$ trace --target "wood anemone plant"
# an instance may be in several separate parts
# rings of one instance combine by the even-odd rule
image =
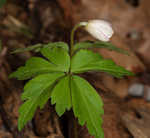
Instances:
[[[82,127],[85,123],[88,129],[89,133],[97,138],[104,138],[102,126],[102,119],[101,117],[104,113],[103,107],[103,103],[101,97],[97,93],[95,89],[83,78],[82,78],[77,74],[90,71],[94,71],[105,72],[115,77],[120,78],[124,76],[134,75],[132,72],[128,71],[122,67],[115,64],[113,60],[109,59],[104,59],[100,54],[92,52],[88,49],[97,48],[104,48],[125,54],[128,54],[128,52],[116,47],[108,42],[113,33],[111,25],[105,21],[101,20],[92,20],[88,22],[82,22],[76,25],[73,29],[71,35],[71,44],[69,49],[68,43],[60,42],[56,42],[45,44],[39,44],[23,49],[18,49],[12,53],[28,51],[32,50],[36,52],[40,52],[45,58],[37,57],[32,57],[26,62],[25,66],[20,67],[17,71],[12,73],[9,78],[17,78],[18,80],[22,80],[31,79],[26,83],[24,87],[24,91],[21,98],[24,102],[19,109],[18,129],[21,130],[28,121],[32,119],[37,108],[39,107],[42,109],[48,100],[51,99],[51,104],[55,104],[55,108],[58,115],[62,116],[66,110],[70,110],[72,107],[74,115],[78,118],[79,123]],[[82,27],[89,32],[93,36],[102,41],[89,42],[87,41],[74,44],[74,32],[80,27]]]

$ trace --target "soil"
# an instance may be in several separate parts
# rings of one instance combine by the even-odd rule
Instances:
[[[149,23],[150,11],[149,9],[150,1],[146,0],[62,0],[26,0],[22,1],[18,0],[7,0],[7,2],[0,10],[0,38],[2,41],[2,48],[0,51],[0,138],[75,138],[74,129],[77,126],[78,138],[95,138],[88,134],[86,126],[81,127],[77,122],[72,113],[72,111],[66,112],[60,119],[55,111],[53,106],[48,102],[45,106],[43,110],[37,110],[33,119],[25,127],[20,133],[17,128],[18,113],[18,109],[22,102],[20,96],[23,90],[23,87],[26,81],[16,81],[18,80],[8,78],[9,74],[14,71],[20,66],[24,64],[27,59],[35,55],[40,56],[40,54],[32,52],[27,52],[15,54],[11,54],[12,51],[18,48],[24,48],[39,43],[44,43],[60,41],[70,42],[70,33],[73,26],[82,21],[86,21],[92,19],[104,19],[112,23],[115,33],[110,42],[119,47],[128,50],[131,56],[124,55],[103,49],[94,49],[94,51],[99,53],[106,58],[111,58],[118,64],[135,73],[135,76],[118,79],[112,77],[104,73],[98,73],[92,72],[83,74],[83,77],[87,79],[95,88],[104,101],[104,109],[105,113],[103,117],[103,127],[105,135],[105,138],[150,138],[150,102],[150,53],[150,30]],[[90,40],[94,40],[91,36],[82,30],[78,30],[76,34],[76,41]],[[137,88],[133,89],[132,97],[129,93],[129,89],[135,84],[139,84],[143,86],[143,90],[140,96],[136,96]]]

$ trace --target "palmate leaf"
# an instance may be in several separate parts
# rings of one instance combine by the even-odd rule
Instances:
[[[28,121],[31,120],[37,107],[40,106],[42,108],[47,101],[50,97],[51,93],[51,88],[54,83],[60,78],[64,76],[64,73],[51,73],[47,74],[43,74],[36,77],[31,80],[25,85],[24,89],[24,93],[22,95],[22,100],[26,100],[24,104],[20,107],[19,112],[18,129],[21,130]]]
[[[39,74],[51,72],[65,72],[69,71],[70,62],[70,58],[68,54],[64,49],[58,48],[52,48],[54,49],[47,48],[43,48],[41,53],[51,61],[48,61],[42,58],[38,57],[33,57],[28,60],[25,65],[25,66],[18,68],[18,70],[17,71],[12,73],[9,77],[12,78],[14,77],[18,79],[19,80],[23,80],[28,79]]]
[[[99,55],[101,54],[95,53],[89,50],[82,49],[74,55],[71,61],[71,72],[76,72],[82,68],[88,66],[90,63],[97,62],[101,60],[102,60],[102,56]]]
[[[125,50],[117,47],[112,44],[108,42],[97,41],[93,43],[94,42],[90,42],[84,41],[86,42],[80,42],[75,44],[74,48],[74,52],[75,51],[82,49],[95,48],[103,48],[113,51],[117,51],[115,52],[121,53],[127,55],[129,55],[128,51]]]
[[[36,44],[36,45],[29,46],[25,48],[19,48],[15,50],[12,52],[10,53],[13,54],[24,52],[31,51],[32,51],[40,48],[44,45],[40,44]]]
[[[61,79],[55,87],[52,92],[51,99],[51,103],[54,104],[56,103],[56,107],[55,108],[58,115],[61,116],[63,113],[64,115],[65,110],[70,110],[71,106],[72,106],[71,103],[71,98],[70,85],[69,80],[70,82],[70,76],[66,76],[66,77]]]
[[[52,42],[54,43],[49,43],[42,46],[44,47],[55,48],[53,47],[61,48],[68,52],[69,50],[68,44],[64,42]]]
[[[51,96],[51,102],[52,104],[56,104],[55,108],[58,115],[61,116],[66,110],[70,110],[71,107],[73,107],[73,111],[75,115],[78,119],[79,120],[79,124],[82,125],[86,124],[90,134],[95,136],[95,138],[103,138],[104,136],[102,128],[101,129],[102,124],[102,120],[101,116],[104,112],[102,107],[103,105],[102,101],[100,97],[96,92],[94,88],[85,80],[84,79],[74,75],[73,76],[69,76],[69,75],[60,80],[57,84],[52,91]]]
[[[55,72],[60,70],[58,69],[52,64],[46,60],[42,58],[38,57],[33,57],[31,58],[26,62],[25,66],[18,68],[18,70],[17,71],[12,73],[9,77],[12,78],[14,77],[18,79],[18,80],[22,80],[29,79],[31,77],[35,76],[39,74],[51,72]]]
[[[102,107],[103,105],[102,101],[100,97],[95,90],[87,81],[82,78],[81,78],[78,76],[72,76],[71,83],[71,89],[72,101],[73,111],[75,115],[78,119],[80,125],[82,125],[86,124],[87,127],[90,134],[95,136],[95,138],[104,138],[104,136],[102,128],[101,129],[102,124],[102,120],[101,116],[104,112]]]
[[[87,50],[81,50],[77,52],[73,57],[71,61],[71,72],[76,73],[81,73],[89,71],[99,71],[108,73],[114,76],[119,78],[125,76],[129,75],[133,75],[133,73],[129,71],[128,71],[122,67],[117,65],[111,60],[109,59],[110,60],[104,59],[98,59],[94,60],[95,52],[94,54],[91,50],[90,52]],[[93,61],[92,59],[91,61],[92,58],[89,58],[90,56],[93,57]],[[79,60],[80,58],[80,62],[79,64]]]
[[[26,47],[27,48],[19,48],[15,50],[12,52],[10,53],[14,54],[28,51],[33,51],[38,52],[44,47],[55,48],[53,47],[61,48],[68,52],[69,51],[69,47],[68,47],[67,43],[61,42],[50,42],[52,43],[44,44],[38,44]]]
[[[70,57],[68,53],[68,44],[62,43],[55,43],[40,46],[36,48],[34,47],[27,50],[40,50],[41,54],[47,59],[45,59],[38,57],[34,57],[28,60],[25,66],[20,68],[15,72],[10,75],[10,77],[15,77],[21,80],[27,79],[35,77],[27,83],[24,88],[24,91],[21,97],[25,102],[20,106],[19,112],[18,129],[21,130],[28,121],[32,119],[34,113],[38,107],[43,108],[48,99],[51,98],[51,103],[55,105],[55,109],[59,116],[63,115],[66,110],[70,110],[72,106],[74,113],[78,120],[81,125],[86,125],[89,131],[89,133],[97,138],[103,138],[104,136],[102,128],[102,120],[101,116],[104,112],[102,107],[103,105],[102,101],[100,97],[95,90],[87,81],[82,78],[73,74],[77,73],[81,73],[89,71],[99,71],[108,73],[116,77],[121,77],[125,75],[133,75],[132,73],[119,66],[115,64],[112,60],[104,59],[97,53],[87,50],[87,48],[92,48],[94,43],[86,43],[84,46],[80,43],[77,44],[74,49],[75,53],[72,58],[70,63]],[[94,47],[108,48],[110,50],[114,50],[121,53],[125,52],[113,46],[108,43],[99,42],[95,42]]]
[[[67,72],[69,71],[70,63],[70,57],[68,53],[64,50],[60,48],[52,48],[46,47],[41,50],[42,55],[46,57],[56,68],[60,68],[58,69],[63,72]]]

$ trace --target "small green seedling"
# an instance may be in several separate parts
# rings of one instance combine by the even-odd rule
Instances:
[[[48,100],[51,99],[51,104],[55,104],[55,108],[58,115],[62,116],[66,110],[70,110],[72,107],[74,115],[78,118],[78,121],[81,126],[85,125],[88,129],[89,133],[97,138],[104,138],[102,126],[102,117],[101,117],[104,113],[103,107],[103,103],[101,98],[94,88],[83,78],[77,74],[90,71],[94,71],[105,72],[115,77],[120,78],[124,76],[129,76],[134,74],[127,70],[122,67],[117,65],[110,59],[104,59],[100,54],[92,52],[88,49],[97,48],[104,48],[125,54],[129,54],[122,49],[115,47],[111,43],[107,42],[112,35],[113,31],[110,24],[105,21],[99,20],[93,20],[88,22],[82,22],[75,26],[72,31],[71,36],[71,43],[70,48],[66,43],[62,42],[57,42],[45,44],[38,44],[25,49],[19,49],[13,52],[15,53],[33,50],[41,53],[44,58],[38,57],[32,57],[26,62],[25,66],[18,68],[18,70],[10,75],[10,78],[16,77],[19,80],[23,80],[30,79],[24,87],[24,91],[21,98],[24,102],[20,107],[19,112],[18,129],[21,130],[28,121],[32,119],[37,108],[39,107],[42,109]],[[102,41],[90,42],[81,42],[74,44],[74,34],[77,28],[82,27],[82,26],[91,34],[96,38]]]

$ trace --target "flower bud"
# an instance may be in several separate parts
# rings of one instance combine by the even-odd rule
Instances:
[[[112,36],[114,32],[113,31],[111,24],[106,21],[102,20],[92,20],[88,21],[85,27],[86,31],[88,32],[94,37],[99,40],[107,42]]]

